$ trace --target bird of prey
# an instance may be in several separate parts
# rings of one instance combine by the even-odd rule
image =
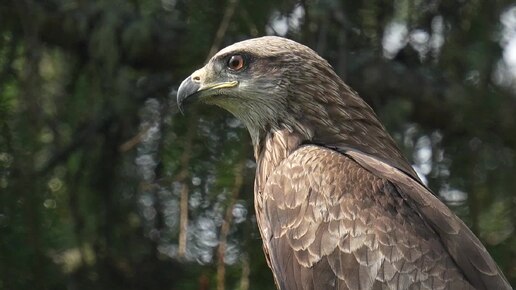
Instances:
[[[510,289],[510,285],[482,244],[461,220],[455,215],[424,185],[369,106],[336,75],[329,63],[308,47],[288,39],[270,36],[238,42],[220,51],[203,67],[182,81],[176,99],[181,110],[186,103],[196,100],[203,103],[218,105],[232,113],[245,124],[251,136],[257,163],[254,198],[256,214],[265,254],[278,288],[282,290],[321,289]]]

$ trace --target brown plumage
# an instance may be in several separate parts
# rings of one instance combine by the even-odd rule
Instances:
[[[195,72],[182,83],[178,93],[179,106],[193,99],[225,108],[245,123],[252,137],[257,165],[255,184],[255,208],[266,256],[279,289],[485,289],[510,289],[510,285],[484,247],[463,222],[459,219],[425,187],[368,105],[336,75],[330,65],[309,48],[293,41],[277,37],[263,37],[237,43],[220,51],[202,68]]]

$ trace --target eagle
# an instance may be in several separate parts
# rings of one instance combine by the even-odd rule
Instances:
[[[425,186],[370,107],[359,95],[341,80],[329,63],[308,47],[289,39],[273,36],[267,36],[238,42],[221,50],[209,60],[205,66],[194,72],[182,82],[177,92],[177,102],[181,112],[187,103],[198,102],[220,106],[242,121],[250,133],[257,163],[254,190],[254,199],[257,221],[267,262],[272,271],[277,288],[283,290],[347,289],[352,290],[379,289],[511,289],[509,283],[483,245],[464,223]]]

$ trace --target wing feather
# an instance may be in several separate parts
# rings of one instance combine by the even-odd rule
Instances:
[[[347,156],[326,148],[311,145],[300,147],[279,165],[268,178],[263,190],[264,221],[270,234],[264,242],[277,283],[282,290],[305,289],[361,289],[473,289],[433,228],[426,223],[417,209],[409,204],[407,190],[418,190],[417,184],[408,184],[406,188],[395,186],[393,181],[372,173]],[[414,203],[428,209],[432,204],[432,200],[425,197],[417,197]],[[443,228],[447,232],[454,233],[463,230],[455,224]]]
[[[450,209],[439,200],[425,187],[415,180],[398,169],[387,164],[371,156],[358,151],[351,150],[345,153],[374,175],[387,179],[392,182],[413,208],[428,222],[430,227],[437,232],[446,250],[467,278],[476,289],[512,289],[507,280],[485,248],[475,235],[471,231]]]

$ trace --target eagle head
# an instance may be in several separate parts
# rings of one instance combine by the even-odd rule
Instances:
[[[195,101],[219,106],[230,112],[242,121],[249,130],[254,142],[264,132],[275,128],[286,127],[303,133],[309,140],[313,134],[309,127],[300,123],[309,115],[317,115],[323,108],[324,100],[314,99],[324,91],[332,90],[337,94],[339,85],[334,81],[337,77],[328,63],[310,48],[288,39],[272,36],[268,36],[239,42],[225,48],[212,57],[205,66],[193,73],[182,82],[177,94],[177,101],[181,111],[185,104]]]

